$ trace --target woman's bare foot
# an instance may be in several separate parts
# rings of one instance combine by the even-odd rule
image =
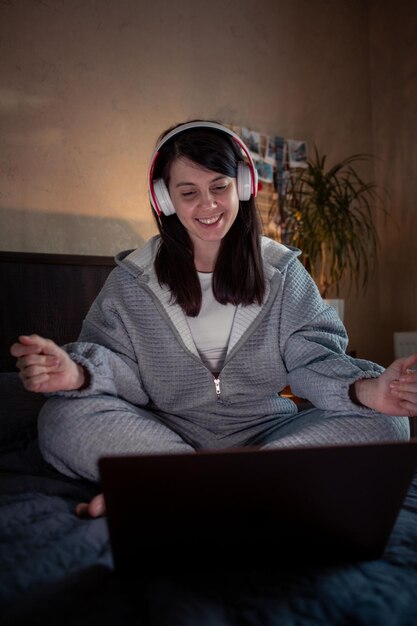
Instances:
[[[80,503],[76,506],[75,513],[80,517],[87,517],[96,518],[105,515],[105,503],[103,494],[98,494],[88,503]]]

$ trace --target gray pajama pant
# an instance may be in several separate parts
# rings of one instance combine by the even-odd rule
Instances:
[[[163,423],[151,412],[111,396],[71,399],[56,397],[49,399],[42,409],[38,420],[39,442],[43,457],[60,472],[72,477],[82,477],[94,481],[99,481],[97,462],[100,456],[115,454],[183,453],[192,452],[198,447],[209,447],[206,441],[191,445],[179,434]],[[409,418],[378,415],[371,417],[359,417],[351,414],[337,413],[315,409],[310,409],[288,417],[277,417],[272,429],[270,425],[263,435],[258,433],[255,441],[243,436],[223,438],[217,448],[223,448],[252,445],[267,449],[280,447],[409,440]]]

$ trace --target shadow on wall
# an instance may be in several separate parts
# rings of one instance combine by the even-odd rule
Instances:
[[[91,216],[74,213],[66,214],[49,212],[32,209],[0,209],[0,250],[11,251],[56,253],[61,254],[79,254],[112,256],[122,250],[140,247],[156,232],[156,228],[153,224],[151,216],[147,221],[119,219],[110,217]]]

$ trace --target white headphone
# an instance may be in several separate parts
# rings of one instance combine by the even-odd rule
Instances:
[[[246,157],[247,161],[243,160],[238,162],[237,181],[237,186],[238,196],[240,200],[245,201],[250,199],[251,195],[256,196],[258,187],[258,174],[249,150],[238,135],[226,127],[213,122],[191,122],[180,125],[167,134],[158,145],[151,159],[148,174],[148,191],[151,204],[158,216],[162,214],[168,216],[175,213],[175,209],[169,194],[166,184],[162,178],[154,180],[153,175],[156,161],[160,150],[163,145],[178,134],[184,131],[195,128],[208,128],[221,131],[229,135],[239,146]]]

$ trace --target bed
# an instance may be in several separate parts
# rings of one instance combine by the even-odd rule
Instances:
[[[100,490],[97,484],[64,477],[43,461],[37,445],[36,421],[45,398],[23,390],[6,348],[20,332],[47,332],[61,343],[75,338],[85,312],[113,265],[111,258],[74,258],[51,255],[26,255],[0,253],[0,268],[2,352],[1,357],[0,392],[0,621],[3,625],[20,624],[96,624],[135,624],[219,626],[244,625],[336,625],[409,626],[417,623],[417,476],[413,481],[383,556],[374,561],[323,566],[279,565],[267,571],[221,572],[183,572],[179,566],[177,575],[150,575],[138,565],[137,576],[128,581],[115,576],[105,517],[94,520],[77,518],[74,513],[75,503],[87,500]]]

